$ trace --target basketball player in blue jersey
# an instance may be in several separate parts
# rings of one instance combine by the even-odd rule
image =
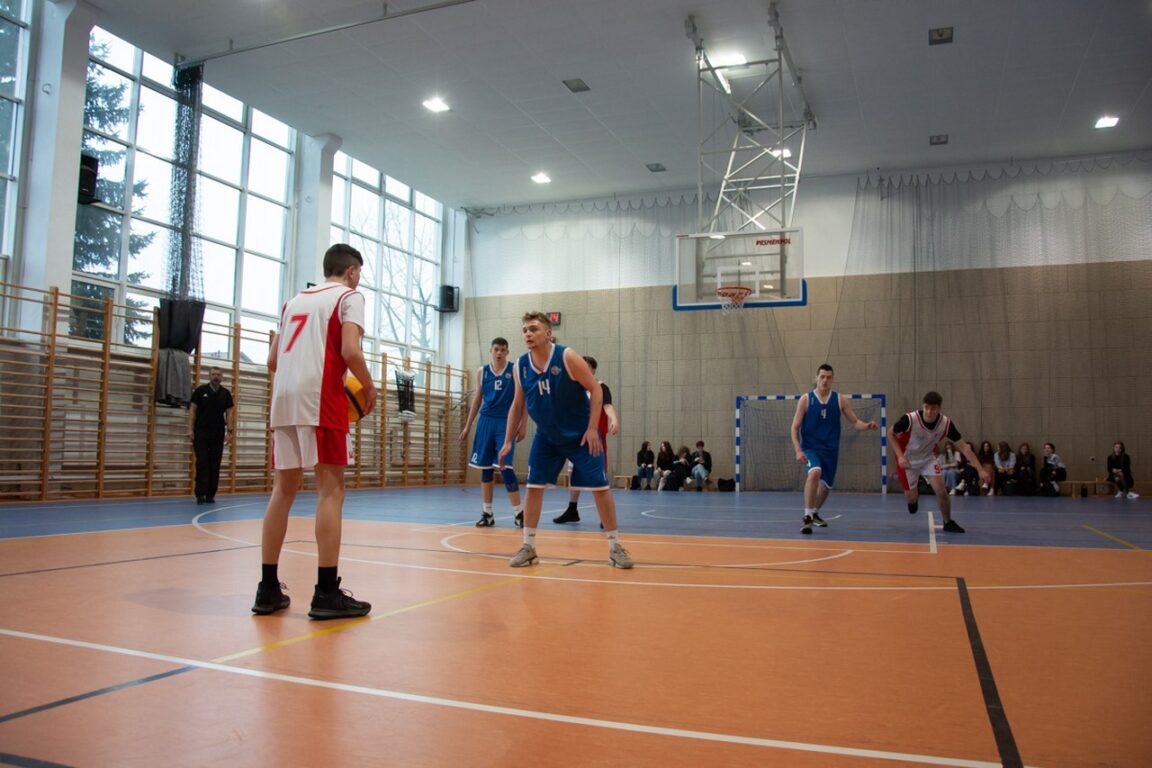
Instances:
[[[609,543],[609,563],[617,568],[633,568],[633,560],[619,542],[614,501],[603,460],[598,425],[603,404],[602,391],[589,366],[576,351],[553,342],[550,322],[543,312],[531,312],[524,315],[522,331],[528,352],[519,358],[514,368],[515,394],[506,425],[504,443],[499,456],[501,468],[512,451],[512,437],[524,429],[527,410],[537,427],[529,454],[527,488],[524,512],[523,546],[510,561],[511,567],[525,567],[538,562],[535,543],[545,487],[555,484],[566,460],[572,463],[571,487],[591,491]]]
[[[826,363],[818,367],[815,389],[799,399],[791,429],[792,441],[795,449],[797,462],[806,465],[807,475],[804,490],[803,534],[811,534],[813,525],[827,528],[827,523],[819,516],[819,510],[827,499],[835,480],[840,443],[841,415],[857,430],[878,430],[878,424],[874,421],[865,422],[857,417],[847,399],[842,399],[837,392],[832,391],[833,369]]]
[[[468,465],[481,470],[482,500],[482,516],[475,527],[492,527],[495,523],[493,508],[494,476],[498,469],[513,507],[515,525],[520,528],[523,524],[523,514],[517,477],[511,466],[514,459],[514,445],[507,458],[508,467],[499,467],[499,452],[504,443],[508,412],[512,404],[515,392],[512,368],[508,361],[508,341],[499,336],[490,343],[490,363],[478,369],[478,384],[465,425],[459,437],[461,443],[466,439],[474,422],[477,427]],[[526,436],[523,423],[514,441],[519,442]]]

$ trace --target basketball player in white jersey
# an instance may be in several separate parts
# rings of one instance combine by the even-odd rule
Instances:
[[[262,575],[252,612],[263,616],[290,607],[278,574],[278,562],[287,528],[289,513],[307,467],[315,470],[317,493],[315,529],[318,551],[318,576],[309,614],[312,619],[352,618],[368,614],[371,604],[353,599],[349,592],[340,588],[338,570],[344,491],[344,469],[348,462],[348,405],[343,383],[349,369],[362,386],[366,402],[365,415],[375,407],[377,391],[360,348],[365,319],[365,299],[357,289],[364,260],[356,249],[343,243],[328,248],[323,260],[324,283],[302,291],[283,307],[278,336],[273,339],[268,362],[269,370],[275,373],[271,402],[271,426],[273,430],[274,488],[264,517],[262,541]]]
[[[961,434],[951,419],[941,413],[942,396],[933,390],[923,396],[922,409],[903,415],[889,430],[889,440],[896,455],[897,473],[904,491],[910,514],[918,512],[918,483],[921,476],[927,479],[937,496],[945,532],[964,533],[966,531],[951,518],[950,501],[936,449],[939,442],[946,439],[952,441],[965,456],[973,467],[977,467],[982,481],[988,484],[992,478],[980,462],[970,444],[961,439]]]

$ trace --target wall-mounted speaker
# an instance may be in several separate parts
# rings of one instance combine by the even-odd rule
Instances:
[[[87,154],[81,154],[80,161],[78,195],[78,203],[86,205],[99,201],[96,195],[99,167],[99,161],[97,157]]]
[[[455,286],[447,285],[441,285],[439,292],[439,303],[437,310],[443,313],[454,313],[459,311],[460,293],[460,288]]]

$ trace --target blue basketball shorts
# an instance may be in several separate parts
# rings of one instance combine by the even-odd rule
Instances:
[[[802,448],[803,452],[807,459],[806,472],[819,468],[821,472],[821,480],[827,487],[832,488],[836,474],[838,462],[838,451],[821,450],[812,448]]]
[[[586,445],[581,445],[579,440],[560,444],[554,443],[538,430],[534,437],[528,458],[528,487],[543,487],[555,484],[567,460],[572,463],[570,487],[574,489],[587,490],[601,490],[609,488],[609,484],[603,456],[593,456]]]
[[[480,469],[499,468],[499,453],[504,443],[507,419],[490,416],[480,416],[477,422],[472,451],[469,461],[469,466]],[[510,467],[514,461],[515,447],[515,441],[513,441],[510,452],[505,458],[505,464]]]

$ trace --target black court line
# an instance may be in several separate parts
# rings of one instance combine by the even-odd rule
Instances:
[[[187,666],[133,680],[39,705],[34,707],[0,716],[0,724],[45,711],[99,696],[123,690],[188,672],[200,668],[193,666]]]
[[[1002,764],[1006,768],[1023,768],[1022,760],[996,685],[990,663],[982,641],[964,578],[957,577],[956,582],[962,610],[987,714],[992,728]]]
[[[6,753],[0,753],[0,765],[18,766],[20,768],[71,768],[71,766],[53,762]]]
[[[118,565],[196,556],[208,554],[226,553],[260,548],[261,544],[247,544],[239,546],[189,552],[183,552],[107,561],[101,561],[56,567],[15,572],[0,573],[0,578],[40,574]]]

